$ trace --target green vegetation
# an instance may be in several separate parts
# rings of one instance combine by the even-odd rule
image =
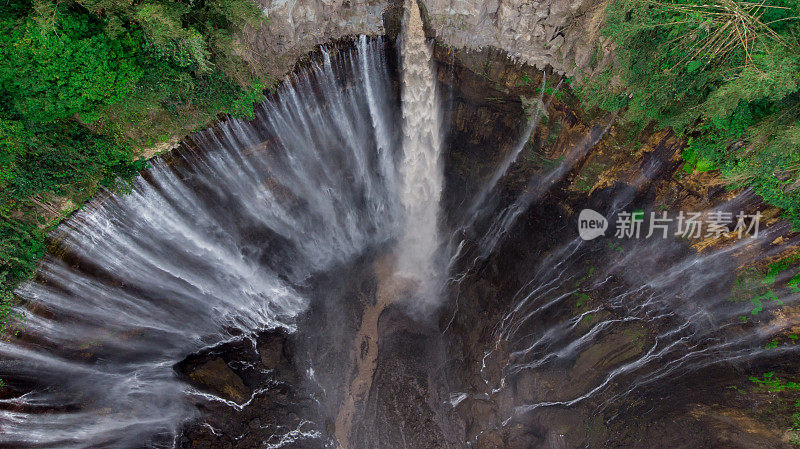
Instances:
[[[757,419],[764,421],[772,421],[776,419],[782,420],[786,419],[789,429],[796,434],[800,431],[800,399],[797,399],[797,393],[800,392],[800,384],[795,382],[785,381],[776,376],[774,371],[764,373],[761,377],[756,376],[752,376],[748,379],[755,385],[755,392],[760,393],[767,393],[774,396],[775,402],[773,407],[759,409],[756,415]],[[747,394],[748,390],[735,385],[727,387],[735,391],[740,394]],[[796,436],[789,441],[795,445],[800,445],[800,436]]]
[[[797,280],[800,276],[800,253],[792,252],[760,269],[754,268],[746,270],[737,277],[730,302],[749,301],[750,313],[739,317],[741,323],[763,319],[759,314],[769,307],[783,305],[781,299],[788,290],[797,291]],[[776,396],[776,408],[760,409],[758,414],[770,420],[788,424],[796,436],[792,441],[793,444],[800,446],[800,400],[795,400],[800,392],[800,383],[782,380],[772,372],[766,372],[761,377],[753,376],[749,378],[759,389]],[[774,336],[763,345],[765,350],[785,349],[798,343],[800,335],[786,330]],[[787,393],[791,396],[791,404],[787,403]]]
[[[8,0],[0,5],[0,332],[14,316],[12,290],[31,275],[46,246],[45,235],[67,214],[102,188],[121,189],[147,164],[136,155],[142,148],[188,133],[211,122],[220,112],[248,116],[267,83],[256,77],[241,56],[244,52],[236,37],[247,26],[259,27],[264,19],[258,8],[248,0],[163,1],[151,0],[112,1],[90,0],[56,2],[49,0]]]
[[[518,86],[522,86],[526,87],[534,85],[533,81],[527,74],[523,74],[517,82],[516,85]]]
[[[780,379],[771,371],[763,374],[761,378],[754,376],[750,377],[750,381],[766,392],[773,394],[777,394],[785,392],[791,392],[796,394],[800,389],[800,383]],[[800,399],[796,399],[791,405],[788,405],[788,410],[784,410],[780,415],[787,415],[791,414],[788,419],[790,428],[796,435],[800,430]],[[800,446],[800,436],[796,436],[790,441],[794,446]],[[786,400],[784,399],[778,399],[782,402]]]
[[[573,293],[573,296],[577,297],[577,300],[575,306],[576,308],[580,308],[591,299],[588,294],[587,294],[583,292],[575,292],[577,293]]]
[[[761,283],[768,286],[776,283],[779,274],[783,273],[789,270],[797,270],[800,263],[800,252],[789,255],[782,259],[772,263],[767,267],[767,271]],[[797,285],[800,284],[800,269],[786,282],[786,285],[791,291],[796,293],[800,292],[800,287]]]
[[[622,119],[640,130],[654,120],[660,127],[672,127],[688,140],[683,155],[686,172],[719,169],[733,188],[750,186],[769,204],[782,208],[796,226],[800,226],[800,150],[800,47],[797,37],[800,30],[799,3],[795,0],[767,0],[763,2],[724,0],[701,2],[694,0],[611,0],[606,9],[606,20],[601,32],[616,44],[617,63],[585,81],[577,90],[584,104],[608,110],[623,110]]]
[[[766,309],[770,309],[785,305],[782,299],[790,292],[797,293],[800,280],[800,252],[793,251],[780,257],[763,268],[750,268],[739,274],[733,286],[732,294],[728,301],[733,302],[749,302],[750,313],[738,317],[740,322],[756,321],[764,318],[760,314]],[[784,333],[775,336],[764,345],[764,349],[773,349],[783,346],[796,345],[800,339],[800,335],[793,333]]]
[[[596,314],[594,313],[581,313],[581,309],[590,304],[592,300],[591,296],[582,291],[572,293],[572,296],[577,299],[573,308],[578,315],[583,315],[579,323],[580,325],[587,326],[591,324],[595,318]],[[591,261],[587,259],[584,262],[587,267],[586,274],[575,282],[574,287],[577,288],[585,288],[595,273],[595,268],[591,265]]]
[[[590,162],[585,165],[573,182],[572,186],[577,190],[583,192],[590,192],[600,179],[600,177],[604,171],[608,168],[608,165],[602,162],[598,162],[594,160],[590,160]]]
[[[732,298],[727,299],[731,302],[750,302],[749,318],[756,319],[765,308],[782,306],[783,302],[775,292],[787,288],[793,292],[797,287],[797,279],[800,279],[800,273],[795,274],[792,278],[786,281],[777,282],[778,275],[784,272],[792,272],[798,269],[798,261],[800,261],[800,254],[794,253],[769,265],[764,269],[753,268],[746,270],[738,276],[733,286]],[[740,321],[747,322],[749,316],[739,316]],[[767,349],[778,345],[771,342],[767,344]]]

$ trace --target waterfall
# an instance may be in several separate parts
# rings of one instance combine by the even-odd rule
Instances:
[[[402,60],[402,72],[403,146],[404,156],[400,171],[401,179],[400,198],[405,214],[402,231],[398,246],[397,270],[401,276],[415,281],[419,287],[418,291],[429,303],[433,302],[437,293],[439,271],[435,260],[439,246],[438,214],[443,182],[443,175],[440,159],[442,135],[442,118],[436,84],[436,75],[431,47],[426,43],[419,8],[415,0],[406,0],[404,7],[403,34],[400,44],[400,52]]]
[[[253,121],[231,118],[188,138],[175,154],[154,160],[129,193],[99,197],[54,232],[60,256],[47,256],[36,277],[17,291],[28,319],[20,337],[0,342],[0,376],[12,385],[24,385],[25,395],[0,400],[0,446],[71,448],[100,447],[170,447],[181,426],[197,414],[197,403],[224,400],[193,388],[178,378],[172,367],[189,355],[227,341],[252,338],[265,329],[296,330],[295,318],[306,310],[310,301],[304,291],[310,278],[394,241],[397,274],[414,282],[422,298],[433,298],[438,283],[435,259],[439,243],[438,211],[443,179],[440,163],[441,122],[431,48],[426,44],[416,2],[407,5],[401,44],[402,82],[401,105],[393,90],[385,40],[361,36],[353,46],[323,47],[308,69],[293,75],[256,108]]]
[[[446,144],[432,47],[426,42],[417,0],[406,0],[397,71],[392,42],[361,36],[353,42],[322,47],[259,104],[251,121],[229,118],[187,138],[178,150],[156,159],[125,194],[103,193],[65,222],[51,235],[54,251],[43,260],[35,279],[17,289],[26,326],[19,336],[0,339],[0,376],[11,388],[0,388],[0,448],[337,447],[483,447],[487,445],[601,447],[617,430],[607,424],[622,418],[621,432],[646,442],[651,422],[682,426],[682,421],[646,415],[659,408],[693,417],[692,409],[672,406],[670,399],[719,398],[684,379],[725,390],[734,376],[720,376],[709,367],[734,367],[759,373],[800,353],[800,319],[796,312],[800,294],[797,265],[766,277],[760,270],[800,247],[800,237],[773,217],[757,237],[691,241],[671,231],[662,238],[623,239],[612,235],[583,241],[577,227],[581,209],[590,208],[613,224],[622,212],[661,213],[691,206],[703,214],[761,210],[752,191],[720,202],[713,190],[694,192],[695,183],[710,179],[683,173],[678,162],[683,142],[661,130],[637,156],[619,152],[613,114],[588,125],[548,87],[544,72],[535,102],[517,102],[519,85],[489,86],[496,98],[454,96],[452,127]],[[236,398],[191,376],[199,370],[180,371],[184,364],[205,356],[219,358],[248,389]],[[277,364],[264,362],[264,333],[280,335]],[[494,150],[512,130],[522,130],[505,153]],[[443,194],[461,189],[469,194],[440,206]],[[408,296],[410,310],[391,306]],[[527,116],[519,106],[536,105],[535,113]],[[464,92],[481,85],[464,78]],[[212,433],[192,434],[204,425]]]
[[[0,376],[12,385],[25,385],[26,395],[0,400],[0,447],[87,448],[172,447],[173,437],[183,423],[197,414],[195,404],[222,399],[197,391],[177,378],[172,366],[190,354],[225,341],[249,337],[270,327],[295,331],[295,319],[309,304],[301,288],[309,277],[395,238],[400,213],[395,186],[400,135],[394,129],[400,113],[391,85],[384,40],[361,38],[353,48],[323,48],[316,64],[280,86],[276,95],[257,106],[254,121],[228,120],[195,135],[174,156],[155,161],[129,193],[96,200],[59,228],[54,236],[67,256],[46,259],[36,280],[17,290],[27,307],[25,329],[20,337],[0,342]]]

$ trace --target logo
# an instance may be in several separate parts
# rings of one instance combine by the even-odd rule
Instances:
[[[584,209],[579,213],[578,224],[578,229],[580,237],[584,240],[591,240],[604,235],[608,227],[608,222],[604,216],[594,210],[588,209]]]
[[[675,237],[687,239],[718,238],[731,238],[736,237],[740,239],[747,235],[753,238],[758,238],[760,223],[762,216],[760,211],[750,214],[741,211],[737,214],[720,210],[712,210],[701,212],[688,212],[680,211],[675,218],[670,217],[666,211],[657,212],[653,211],[649,213],[649,223],[645,219],[645,212],[641,209],[632,212],[621,211],[617,214],[615,237],[619,239],[628,238],[648,238],[660,236],[664,239]],[[579,215],[578,222],[578,229],[580,237],[584,240],[591,240],[604,235],[608,227],[608,220],[601,214],[591,209],[582,209]]]

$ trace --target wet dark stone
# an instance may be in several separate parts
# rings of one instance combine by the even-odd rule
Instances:
[[[315,448],[324,446],[326,439],[324,430],[318,429],[315,422],[320,422],[318,407],[306,385],[299,381],[302,377],[293,358],[293,344],[288,333],[279,329],[261,333],[256,339],[255,348],[250,340],[230,342],[191,356],[177,365],[175,371],[199,388],[227,399],[231,397],[230,390],[244,387],[248,393],[249,402],[239,410],[222,402],[206,401],[198,402],[201,418],[186,425],[178,442],[180,448],[242,448],[263,447],[269,444],[278,444],[285,435],[290,435],[281,447],[294,448]],[[236,401],[241,404],[248,400],[242,401],[240,395]]]
[[[404,313],[402,306],[391,306],[382,313],[379,322],[380,341],[377,366],[373,378],[373,385],[351,433],[350,447],[455,448],[460,446],[459,441],[462,431],[451,413],[450,406],[444,403],[448,392],[444,390],[446,383],[435,368],[446,359],[445,349],[440,338],[438,328],[431,323],[420,322]]]
[[[281,334],[276,333],[265,335],[259,338],[257,348],[262,365],[267,369],[272,370],[276,369],[283,361],[288,360],[287,356],[284,352],[284,344],[286,337]]]
[[[223,359],[216,357],[202,363],[194,367],[187,369],[187,375],[196,385],[219,396],[233,401],[240,404],[245,403],[249,398],[251,393],[250,389],[245,386],[241,378],[237,376],[233,370],[227,365]]]

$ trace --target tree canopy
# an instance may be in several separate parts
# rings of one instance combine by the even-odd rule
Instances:
[[[137,157],[136,149],[191,132],[215,119],[220,112],[251,116],[253,103],[259,99],[266,84],[243,60],[236,36],[247,27],[260,27],[267,19],[250,0],[159,1],[147,0],[9,0],[0,4],[0,323],[9,316],[8,306],[14,286],[31,276],[45,248],[46,233],[61,219],[46,204],[62,198],[79,205],[101,188],[114,188],[133,178],[147,163]]]
[[[582,84],[578,91],[586,103],[609,110],[623,109],[623,118],[640,129],[652,121],[664,127],[671,127],[685,135],[688,144],[683,154],[687,171],[720,169],[732,187],[752,187],[766,202],[783,208],[796,226],[800,226],[800,178],[797,173],[800,157],[800,44],[797,37],[800,30],[800,6],[796,0],[769,0],[757,3],[731,0],[698,1],[612,0],[606,10],[606,22],[601,32],[615,44],[617,62]]]

